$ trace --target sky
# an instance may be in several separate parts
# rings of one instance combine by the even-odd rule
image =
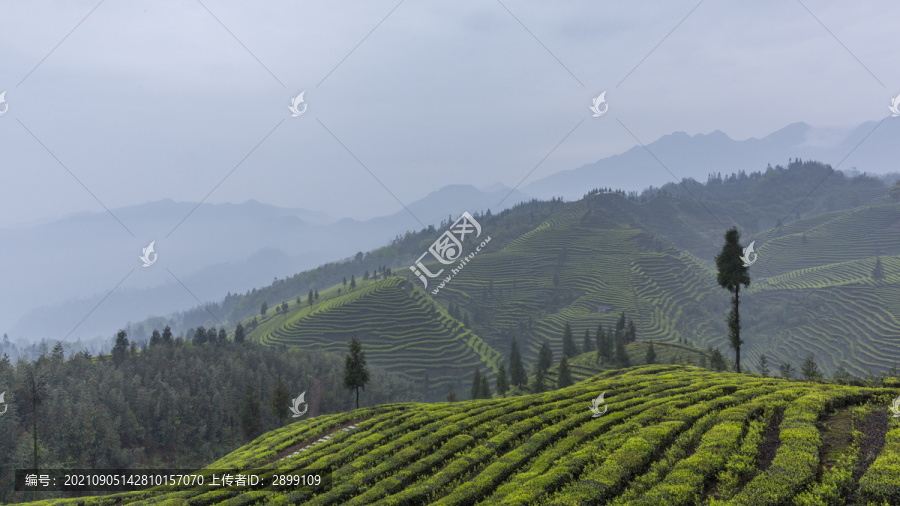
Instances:
[[[167,198],[189,202],[238,203],[251,199],[283,207],[299,207],[359,219],[389,214],[447,184],[520,186],[562,170],[576,168],[679,130],[693,135],[721,129],[734,139],[761,137],[797,121],[840,130],[887,116],[891,98],[900,94],[900,68],[897,64],[899,3],[893,0],[854,2],[817,0],[602,2],[475,1],[243,2],[212,0],[24,2],[0,1],[0,93],[6,92],[0,118],[0,227],[11,227],[82,211],[95,212]],[[633,175],[635,182],[662,185],[672,178],[662,171]],[[604,90],[609,113],[595,119],[588,106]],[[303,91],[307,112],[294,118],[287,107]]]

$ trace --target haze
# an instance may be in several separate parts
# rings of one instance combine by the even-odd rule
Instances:
[[[446,4],[390,1],[327,3],[266,2],[255,6],[210,0],[203,2],[3,2],[4,29],[0,34],[0,91],[5,90],[9,111],[0,120],[4,197],[0,201],[0,227],[17,226],[80,211],[99,211],[166,198],[188,202],[237,203],[252,199],[278,206],[310,209],[338,217],[364,218],[389,214],[447,184],[464,183],[484,187],[500,182],[511,187],[604,158],[672,132],[707,133],[719,129],[736,139],[763,136],[796,121],[840,130],[885,117],[890,98],[900,93],[900,69],[895,65],[900,5],[886,0],[851,4],[839,2],[658,2],[637,7],[614,4],[469,1]],[[611,114],[603,121],[585,121],[591,98],[606,90]],[[632,189],[673,180],[661,167],[653,174],[633,174]],[[300,118],[289,117],[290,100],[304,89],[308,112]]]

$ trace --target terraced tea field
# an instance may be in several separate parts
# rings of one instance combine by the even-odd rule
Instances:
[[[721,246],[721,232],[710,235],[717,226],[709,212],[697,203],[661,197],[642,206],[615,195],[601,195],[567,204],[537,226],[502,247],[488,246],[435,295],[422,289],[420,282],[402,267],[396,273],[410,278],[404,288],[369,281],[353,292],[336,295],[337,286],[321,290],[331,298],[313,307],[294,308],[286,314],[272,314],[250,336],[266,344],[284,344],[344,353],[347,338],[358,333],[373,363],[424,381],[445,392],[451,383],[465,388],[477,367],[493,378],[500,359],[506,359],[515,336],[527,367],[534,362],[542,340],[559,356],[565,323],[570,324],[579,345],[585,329],[593,336],[599,324],[611,329],[622,312],[636,325],[638,339],[669,343],[686,341],[699,348],[716,347],[731,359],[725,324],[729,295],[716,284],[710,252]],[[745,245],[754,239],[760,260],[750,268],[751,286],[742,292],[743,366],[754,371],[759,356],[765,353],[773,370],[786,361],[796,368],[812,354],[825,375],[832,375],[840,367],[862,377],[900,366],[900,208],[898,203],[882,199],[874,205],[833,212],[794,221],[743,239]],[[885,278],[871,279],[876,255],[880,255]],[[459,307],[467,326],[449,315],[451,305]]]
[[[689,366],[661,365],[607,372],[568,388],[541,394],[455,403],[387,405],[303,420],[264,435],[209,466],[213,469],[317,470],[332,473],[332,485],[326,489],[295,489],[281,492],[229,490],[127,493],[104,497],[63,500],[54,504],[241,504],[365,505],[370,504],[617,504],[680,505],[703,504],[769,505],[782,504],[897,504],[900,499],[900,421],[888,417],[887,407],[897,390],[846,387],[713,372]],[[588,408],[600,392],[605,392],[606,413],[596,418]]]
[[[446,392],[451,384],[456,385],[461,376],[471,376],[477,368],[493,376],[499,354],[428,298],[424,291],[401,277],[392,277],[385,280],[372,281],[349,293],[313,305],[300,308],[294,306],[285,313],[276,313],[266,318],[248,337],[268,345],[287,345],[320,350],[340,355],[346,354],[348,341],[354,334],[361,340],[369,363],[416,379],[429,381],[431,388]]]
[[[600,322],[609,330],[622,311],[637,324],[638,338],[671,343],[684,339],[698,347],[716,346],[731,358],[724,321],[728,310],[728,294],[716,284],[711,258],[702,258],[672,245],[690,234],[685,224],[670,223],[670,236],[660,227],[658,212],[646,214],[649,207],[687,206],[664,198],[642,206],[609,196],[601,203],[580,200],[499,251],[482,253],[435,297],[444,304],[454,303],[474,315],[477,310],[488,317],[474,320],[473,329],[494,348],[505,353],[514,334],[527,361],[534,361],[541,342],[547,340],[556,354],[560,353],[563,326],[570,323],[577,341],[586,328],[592,334]],[[811,217],[743,239],[745,245],[754,239],[760,260],[750,268],[751,286],[742,294],[743,363],[753,369],[760,355],[765,353],[773,367],[788,361],[796,368],[811,353],[825,373],[831,375],[841,366],[860,377],[883,372],[900,364],[900,240],[900,205],[892,202]],[[884,279],[871,279],[876,254],[880,254]],[[684,216],[684,210],[671,210],[670,216]],[[702,232],[689,241],[699,243]]]

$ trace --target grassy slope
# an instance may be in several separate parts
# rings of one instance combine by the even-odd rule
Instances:
[[[567,205],[504,247],[490,244],[436,295],[437,314],[419,281],[398,267],[398,274],[411,276],[408,288],[364,286],[312,308],[293,308],[287,315],[273,316],[251,335],[264,342],[294,344],[343,353],[347,339],[354,333],[360,334],[373,362],[424,380],[426,371],[433,389],[445,389],[454,378],[465,385],[477,367],[493,375],[498,357],[507,355],[512,338],[517,336],[527,364],[534,360],[541,341],[547,340],[558,357],[564,323],[571,323],[577,343],[587,329],[593,336],[599,323],[609,329],[622,311],[637,324],[638,339],[674,343],[682,338],[699,347],[716,346],[729,354],[724,323],[729,295],[716,284],[711,260],[721,236],[717,203],[661,197],[641,206],[616,195],[598,195]],[[900,205],[881,198],[872,205],[805,218],[743,239],[745,244],[754,239],[760,260],[751,268],[752,285],[743,292],[743,364],[752,370],[760,354],[766,354],[773,367],[787,360],[797,366],[810,353],[828,375],[841,366],[858,375],[882,371],[900,362],[900,233]],[[467,329],[445,312],[451,302],[461,307],[471,323]],[[880,255],[887,278],[879,282],[870,279],[875,254]],[[338,287],[320,290],[325,299],[335,296]]]
[[[577,343],[586,329],[593,334],[599,322],[608,329],[622,311],[637,324],[639,338],[675,343],[680,337],[700,347],[713,346],[728,351],[724,321],[728,306],[728,294],[716,284],[711,260],[673,246],[673,241],[649,231],[668,228],[668,235],[684,243],[695,237],[695,250],[702,250],[703,234],[690,230],[701,227],[690,220],[692,210],[677,209],[680,202],[663,197],[641,207],[616,196],[597,196],[593,202],[580,200],[502,250],[479,254],[436,298],[444,303],[455,302],[474,315],[476,305],[488,318],[474,319],[474,330],[496,349],[506,353],[512,336],[518,335],[527,360],[533,360],[541,340],[547,340],[558,354],[564,323],[571,323]],[[881,204],[804,219],[744,240],[745,245],[755,239],[760,260],[751,268],[752,286],[743,292],[743,363],[752,368],[761,353],[767,354],[771,363],[792,362],[796,366],[810,353],[829,375],[841,365],[859,375],[882,371],[900,361],[900,257],[900,233],[900,204]],[[887,276],[876,282],[869,277],[878,251]],[[553,297],[568,297],[558,312],[543,310]],[[641,210],[652,205],[665,206],[667,212]],[[623,209],[618,224],[608,214]],[[662,225],[653,220],[665,215]]]
[[[391,277],[385,280],[363,282],[352,292],[342,287],[343,295],[337,295],[337,286],[320,292],[320,301],[311,307],[307,304],[290,304],[287,312],[269,311],[269,315],[247,337],[271,345],[283,344],[345,355],[350,337],[355,335],[361,340],[369,363],[420,380],[427,379],[433,389],[445,392],[450,384],[455,384],[459,376],[472,374],[476,368],[493,371],[499,354],[427,297],[424,291],[401,277]]]
[[[266,434],[213,464],[209,468],[333,469],[334,484],[329,491],[259,492],[182,492],[159,495],[143,492],[86,500],[85,504],[223,504],[423,504],[707,504],[712,500],[733,504],[823,504],[830,498],[858,493],[866,500],[881,502],[900,500],[900,420],[889,420],[886,443],[870,468],[856,466],[863,451],[858,445],[834,444],[836,431],[851,432],[853,427],[865,428],[866,403],[872,403],[875,415],[882,415],[895,391],[797,382],[709,371],[682,365],[657,365],[607,372],[563,390],[509,398],[437,404],[398,404],[306,419]],[[607,414],[595,419],[587,408],[600,391],[606,391]],[[328,434],[330,438],[283,460],[276,460]],[[771,449],[774,456],[768,466],[760,466],[760,455]],[[338,430],[352,422],[354,430]],[[884,440],[883,431],[871,435]],[[85,498],[60,502],[75,504]],[[853,470],[863,474],[851,480]],[[819,468],[825,459],[830,467]]]

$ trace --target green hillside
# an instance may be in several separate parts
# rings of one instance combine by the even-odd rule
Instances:
[[[725,322],[730,295],[716,284],[713,259],[721,247],[724,228],[737,224],[744,229],[743,245],[754,241],[759,260],[750,268],[751,285],[742,296],[742,365],[751,372],[763,353],[773,368],[788,362],[796,368],[810,354],[828,376],[842,368],[859,377],[878,374],[900,365],[900,203],[889,198],[883,184],[871,178],[847,178],[839,173],[830,176],[816,192],[809,191],[831,169],[810,161],[741,178],[688,184],[690,195],[678,185],[630,199],[621,193],[592,192],[577,202],[527,203],[495,215],[478,216],[485,237],[493,240],[435,294],[436,279],[426,290],[405,264],[392,266],[394,276],[406,276],[408,283],[360,282],[360,288],[348,294],[346,285],[319,286],[324,301],[310,308],[292,303],[286,315],[269,310],[270,315],[250,336],[266,344],[288,344],[343,354],[349,336],[359,334],[373,362],[426,384],[434,397],[450,387],[464,388],[479,367],[492,378],[499,361],[507,358],[513,338],[517,339],[527,367],[531,365],[543,340],[559,356],[564,325],[569,323],[578,342],[586,330],[593,336],[599,324],[609,330],[622,312],[636,324],[638,340],[718,348],[731,358]],[[378,259],[395,250],[418,257],[443,230],[417,234],[371,254]],[[871,277],[877,258],[883,267],[883,279]],[[361,278],[366,256],[357,254]],[[433,263],[432,272],[446,266]]]
[[[319,303],[290,305],[287,312],[268,311],[269,316],[247,335],[251,339],[269,345],[287,345],[339,354],[346,353],[348,340],[355,335],[361,340],[369,362],[384,369],[427,382],[424,390],[446,393],[450,386],[459,383],[459,377],[471,375],[477,368],[492,372],[500,355],[430,299],[423,290],[401,277],[391,277],[383,280],[363,282],[354,290],[338,295],[336,287],[323,291]]]
[[[887,408],[897,391],[799,382],[709,371],[689,366],[659,365],[607,372],[568,388],[547,393],[498,399],[436,404],[395,404],[306,419],[266,434],[209,466],[213,469],[315,470],[334,473],[328,490],[134,492],[99,498],[82,498],[53,502],[57,504],[337,504],[346,505],[383,504],[751,504],[755,505],[784,504],[897,504],[900,498],[900,420],[889,417]],[[588,408],[599,393],[604,393],[605,414],[596,418]]]
[[[508,350],[512,336],[519,336],[526,357],[532,360],[541,341],[548,340],[556,353],[560,351],[563,325],[570,323],[576,337],[601,325],[608,329],[622,311],[637,324],[638,338],[676,343],[680,338],[702,348],[713,346],[727,352],[725,321],[729,294],[717,285],[710,260],[672,246],[673,241],[644,229],[615,224],[591,211],[617,197],[621,206],[641,207],[620,197],[603,195],[571,204],[548,221],[501,250],[482,253],[435,296],[440,301],[457,305],[473,316],[473,329],[498,351]],[[760,260],[750,269],[752,285],[743,298],[744,363],[753,365],[764,352],[773,363],[791,362],[796,366],[810,353],[830,375],[840,366],[857,375],[876,374],[900,363],[900,234],[892,232],[900,220],[900,204],[890,203],[801,220],[779,229],[743,239],[745,246],[755,239]],[[876,280],[871,277],[877,255],[882,263],[885,278]]]

